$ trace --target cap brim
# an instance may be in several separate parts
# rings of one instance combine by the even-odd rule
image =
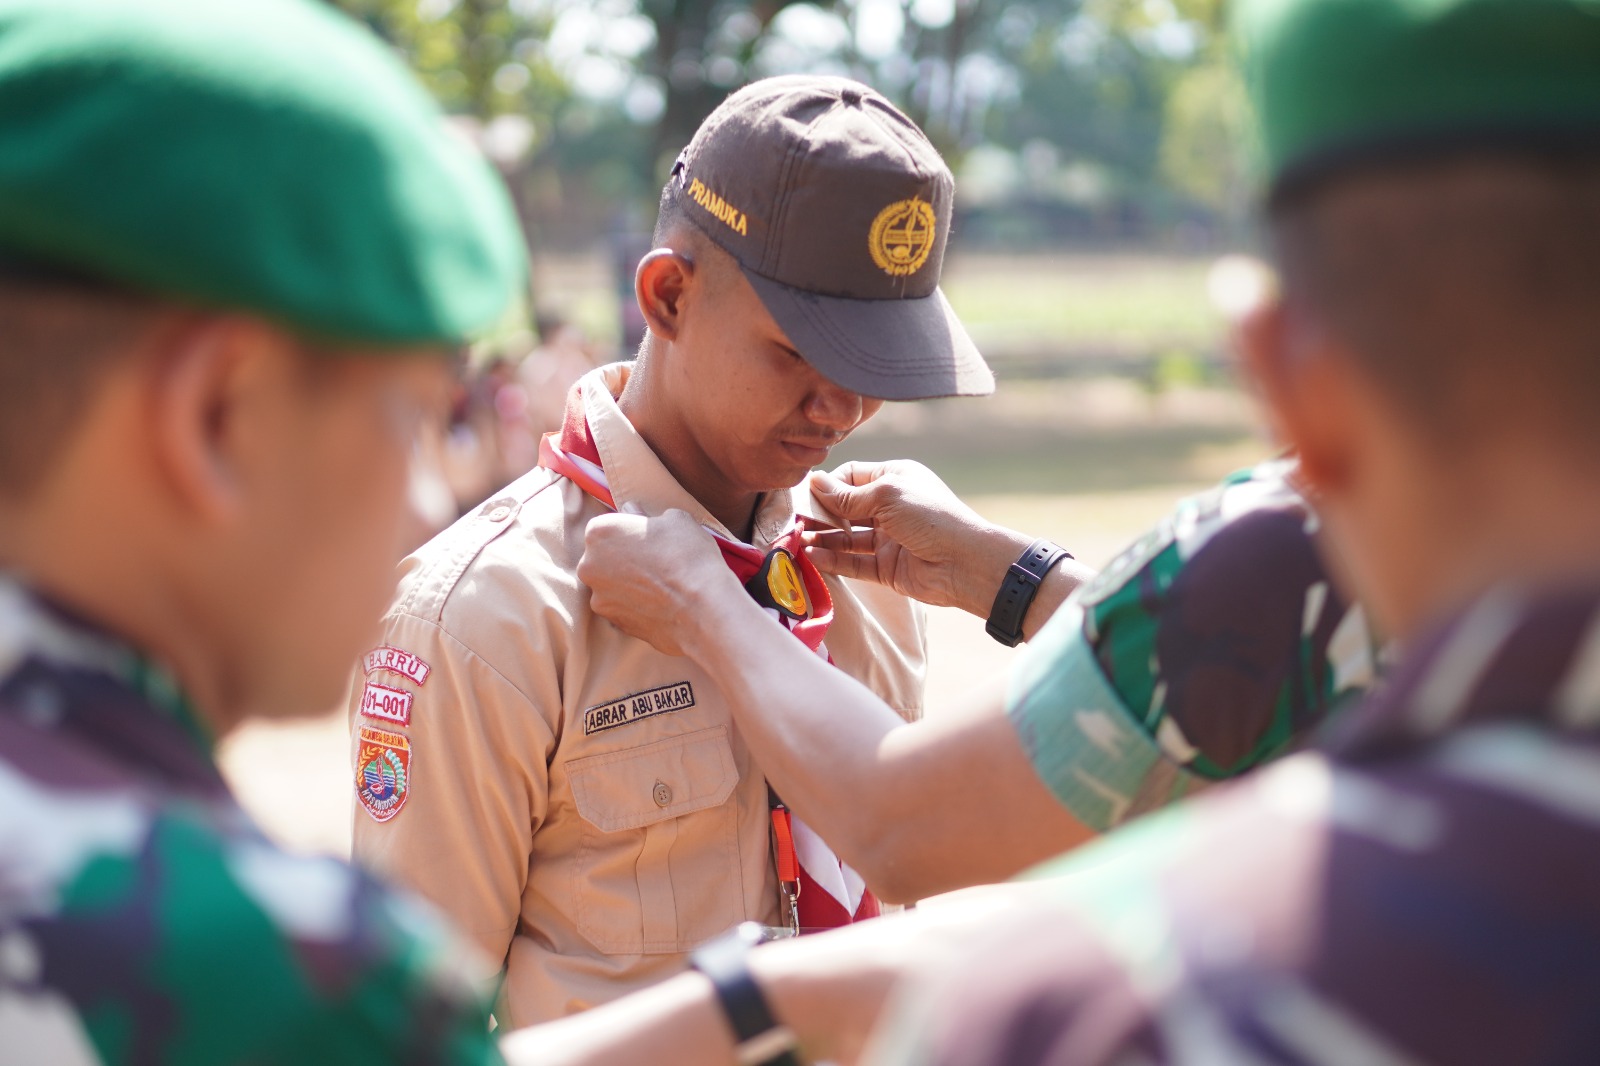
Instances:
[[[789,287],[745,269],[745,276],[798,353],[833,383],[862,395],[893,401],[992,394],[996,385],[992,373],[940,290],[923,299],[869,300],[822,296]]]

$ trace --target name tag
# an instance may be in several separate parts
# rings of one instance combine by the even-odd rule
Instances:
[[[608,703],[588,708],[584,712],[584,731],[586,735],[645,719],[695,705],[692,687],[687,681],[661,687],[630,695]]]

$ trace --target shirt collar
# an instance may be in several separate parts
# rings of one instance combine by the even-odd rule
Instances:
[[[1496,588],[1416,640],[1380,688],[1360,707],[1335,722],[1321,744],[1335,753],[1356,757],[1376,757],[1408,751],[1457,728],[1490,722],[1531,721],[1562,730],[1600,729],[1600,587],[1587,585],[1554,589]]]
[[[0,571],[0,689],[24,663],[35,659],[55,668],[85,672],[106,677],[137,695],[141,701],[178,725],[208,757],[214,750],[215,738],[168,668],[124,642],[26,587],[14,577]]]
[[[590,433],[601,458],[611,493],[619,510],[635,509],[651,516],[672,508],[686,511],[701,524],[730,539],[738,539],[675,479],[620,409],[617,401],[631,373],[632,363],[618,362],[592,370],[580,382]],[[790,528],[796,515],[795,498],[803,494],[789,490],[779,490],[764,494],[756,509],[751,540],[756,547],[764,549]]]

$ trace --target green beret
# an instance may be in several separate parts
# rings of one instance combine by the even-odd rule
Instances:
[[[392,344],[456,342],[497,320],[525,274],[525,249],[505,190],[486,162],[450,133],[438,108],[386,48],[363,28],[315,0],[0,0],[0,256],[69,270],[207,306],[252,311],[329,339]]]
[[[1233,25],[1258,123],[1269,181],[1276,187],[1356,159],[1474,145],[1595,144],[1600,141],[1600,0],[1235,0]]]

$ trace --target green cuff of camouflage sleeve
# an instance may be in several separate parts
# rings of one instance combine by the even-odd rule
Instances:
[[[1096,660],[1083,628],[1083,610],[1075,600],[1068,600],[1028,644],[1011,671],[1006,700],[1008,714],[1037,773],[1069,812],[1093,831],[1106,832],[1134,814],[1180,799],[1203,783],[1166,756],[1113,690]]]

